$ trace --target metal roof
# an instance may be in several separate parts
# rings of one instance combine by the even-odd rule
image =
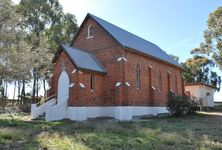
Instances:
[[[178,67],[182,68],[182,65],[180,64],[171,57],[159,47],[156,45],[129,32],[125,30],[102,19],[91,14],[87,14],[90,16],[99,24],[112,36],[123,46],[129,48],[133,49],[144,54],[145,54],[149,55],[153,57],[169,63]]]
[[[69,45],[62,44],[61,46],[62,48],[67,54],[73,62],[77,67],[77,68],[82,69],[91,70],[89,71],[94,71],[102,73],[106,73],[106,71],[105,69],[101,64],[96,58],[94,55],[84,51],[77,49],[73,47],[67,46]]]

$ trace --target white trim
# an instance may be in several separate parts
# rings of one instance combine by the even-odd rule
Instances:
[[[128,83],[130,82],[125,82],[125,83],[128,87],[132,86]]]
[[[83,72],[82,71],[78,71],[79,74],[83,74]]]
[[[153,90],[157,90],[156,89],[153,85],[152,88]]]
[[[127,62],[127,59],[124,57],[121,58],[126,62]]]
[[[77,71],[77,69],[73,69],[72,74],[76,73]]]
[[[121,82],[118,82],[114,85],[117,87],[121,85]]]
[[[169,74],[172,74],[170,73],[172,72],[168,71]]]
[[[152,70],[153,67],[150,65],[149,66]]]
[[[67,111],[59,111],[65,114],[61,114],[60,117],[57,117],[54,113],[46,114],[47,118],[47,121],[56,120],[67,119],[81,121],[86,120],[89,118],[93,118],[105,116],[103,117],[112,117],[118,120],[123,121],[128,120],[132,120],[133,118],[133,116],[152,115],[156,115],[162,113],[169,113],[169,112],[166,107],[154,107],[136,106],[114,106],[110,107],[69,107],[65,110]],[[61,115],[65,117],[61,119]]]
[[[117,60],[117,62],[121,61],[122,59],[122,57],[119,57]]]
[[[75,83],[71,83],[69,86],[69,87],[73,87]]]
[[[93,36],[87,36],[86,40],[87,39],[93,38]]]
[[[85,88],[85,85],[83,83],[79,83],[79,84],[81,88]]]
[[[87,38],[86,39],[94,38],[93,37],[93,35],[90,35],[90,28],[92,30],[93,29],[91,25],[89,25],[87,31]]]
[[[117,63],[118,62],[122,60],[126,61],[127,63],[127,59],[124,57],[120,57],[117,59]]]

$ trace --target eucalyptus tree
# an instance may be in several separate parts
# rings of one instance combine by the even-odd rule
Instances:
[[[203,36],[205,40],[205,41],[200,44],[199,48],[196,48],[191,51],[194,54],[204,54],[212,58],[212,60],[214,60],[221,70],[222,68],[222,7],[218,7],[214,12],[210,13],[208,19],[207,24],[208,28],[204,31]]]
[[[188,60],[184,63],[183,64],[184,69],[183,74],[184,77],[186,82],[199,82],[209,84],[214,86],[220,89],[221,79],[221,77],[217,75],[217,73],[211,69],[215,66],[215,63],[210,59],[206,57],[202,56],[200,56],[196,55],[192,57],[194,58],[186,59]]]
[[[36,99],[36,95],[38,95],[38,87],[37,89],[39,79],[44,79],[44,83],[47,77],[47,73],[42,73],[41,71],[49,73],[46,71],[49,67],[49,64],[51,64],[51,58],[47,58],[48,61],[42,61],[43,59],[46,60],[42,54],[48,54],[50,50],[53,53],[61,42],[70,42],[74,33],[77,28],[76,20],[74,15],[68,14],[64,14],[63,10],[61,5],[60,5],[58,0],[21,0],[18,6],[18,9],[27,19],[25,23],[26,30],[28,34],[28,38],[27,39],[30,45],[32,45],[32,49],[36,56],[33,62],[34,63],[32,71],[33,83],[32,98],[35,103]],[[45,47],[43,47],[41,42],[45,43]]]
[[[0,75],[1,85],[5,85],[5,87],[1,88],[2,90],[2,101],[6,95],[7,91],[7,85],[11,82],[19,79],[20,80],[24,80],[25,82],[27,74],[30,74],[30,67],[28,67],[31,55],[28,55],[29,48],[28,44],[24,41],[25,36],[24,29],[22,26],[24,22],[24,18],[22,14],[18,13],[15,5],[9,0],[1,0],[0,3]],[[27,59],[23,61],[22,62],[23,59]],[[18,95],[20,94],[19,92]]]

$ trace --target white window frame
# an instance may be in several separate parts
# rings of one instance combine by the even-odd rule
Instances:
[[[88,26],[87,35],[87,39],[93,38],[93,36],[91,32],[92,32],[91,29],[92,31],[92,26],[90,25]]]

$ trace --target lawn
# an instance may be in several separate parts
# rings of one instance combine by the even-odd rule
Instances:
[[[154,118],[139,122],[119,122],[112,120],[95,120],[83,122],[60,121],[56,122],[30,121],[28,116],[25,114],[16,114],[12,120],[8,114],[1,113],[0,118],[0,149],[17,149],[21,150],[30,149],[36,150],[43,149],[56,149],[60,150],[65,149],[69,150],[74,149],[82,150],[95,149],[99,149],[103,150],[110,149],[161,149],[167,149],[171,150],[176,149],[222,149],[222,113],[200,113],[196,115],[179,118],[168,117]]]

